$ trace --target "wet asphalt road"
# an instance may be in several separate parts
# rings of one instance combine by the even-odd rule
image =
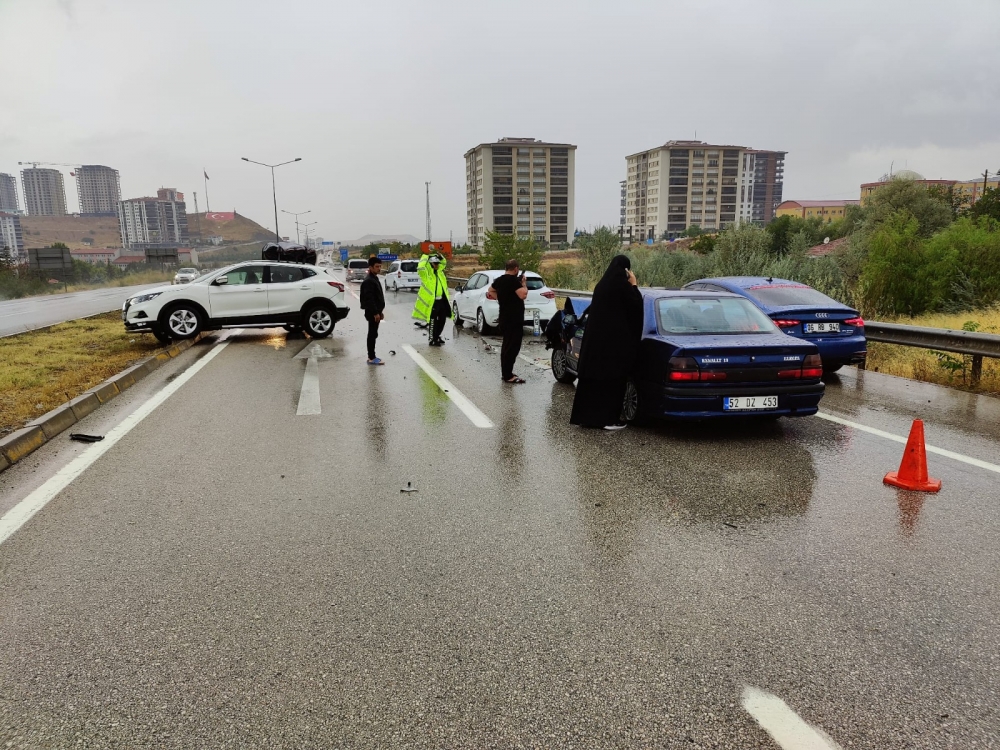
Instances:
[[[0,301],[0,337],[21,333],[25,331],[66,321],[89,316],[121,308],[126,299],[140,290],[161,284],[148,284],[128,287],[114,287],[61,294],[43,295],[14,300]]]
[[[932,454],[931,473],[945,482],[939,495],[917,495],[882,486],[882,474],[898,466],[902,445],[815,417],[768,424],[670,426],[610,433],[578,430],[567,423],[574,390],[522,361],[523,387],[500,383],[498,353],[472,332],[447,330],[447,346],[431,350],[408,319],[413,294],[391,295],[379,347],[385,368],[364,365],[364,322],[357,308],[322,345],[332,356],[319,362],[322,415],[295,417],[305,364],[292,358],[310,342],[278,331],[246,331],[0,547],[0,747],[295,747],[575,747],[778,748],[740,704],[745,685],[771,692],[844,748],[1000,748],[999,486],[997,474]],[[929,443],[987,461],[1000,458],[999,401],[852,370],[828,385],[823,411],[903,436],[914,416],[924,417]],[[85,448],[61,438],[0,476],[0,514]],[[80,431],[104,432],[215,345],[209,338],[80,425]],[[401,348],[409,342],[493,421],[493,429],[477,429]],[[543,347],[526,341],[525,355],[544,358]]]

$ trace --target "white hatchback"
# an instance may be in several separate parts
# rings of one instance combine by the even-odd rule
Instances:
[[[320,338],[331,335],[337,321],[346,317],[349,309],[344,296],[344,283],[333,277],[331,270],[309,265],[262,261],[246,261],[206,274],[189,284],[162,286],[146,290],[125,300],[122,310],[122,319],[128,331],[153,333],[161,342],[194,337],[201,331],[233,326],[260,328],[282,326],[289,330],[304,329],[311,337]]]
[[[417,270],[419,261],[415,260],[397,260],[390,263],[385,275],[385,289],[397,291],[401,289],[420,289],[421,283]]]
[[[486,293],[494,280],[505,273],[501,270],[480,271],[470,277],[467,283],[456,287],[452,301],[454,325],[461,327],[466,322],[473,322],[478,333],[486,333],[497,326],[499,321],[499,305],[497,301],[488,299]],[[556,312],[555,293],[547,287],[539,274],[527,270],[526,274],[528,295],[525,301],[525,325],[533,326],[536,311],[543,331]]]

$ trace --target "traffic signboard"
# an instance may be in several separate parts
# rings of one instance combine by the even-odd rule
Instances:
[[[382,261],[387,262],[398,260],[398,255],[390,253],[379,253],[377,256],[378,260]]]

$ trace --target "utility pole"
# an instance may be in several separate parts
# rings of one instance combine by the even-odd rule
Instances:
[[[203,238],[201,227],[201,221],[199,213],[198,204],[197,194],[198,193],[194,192],[195,214],[197,218],[197,229],[199,237],[200,242]]]
[[[426,241],[431,241],[431,219],[429,199],[429,188],[431,181],[425,182],[426,196]]]
[[[205,189],[206,211],[208,213],[210,213],[210,203],[208,190],[207,183],[209,178],[206,171],[203,166],[203,173]]]

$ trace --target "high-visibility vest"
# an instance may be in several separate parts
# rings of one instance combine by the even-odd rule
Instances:
[[[441,259],[436,273],[428,261],[429,255],[421,255],[418,265],[418,274],[421,280],[421,285],[412,315],[414,319],[421,320],[429,323],[434,304],[439,295],[447,302],[449,301],[447,278],[445,273],[446,259]]]

